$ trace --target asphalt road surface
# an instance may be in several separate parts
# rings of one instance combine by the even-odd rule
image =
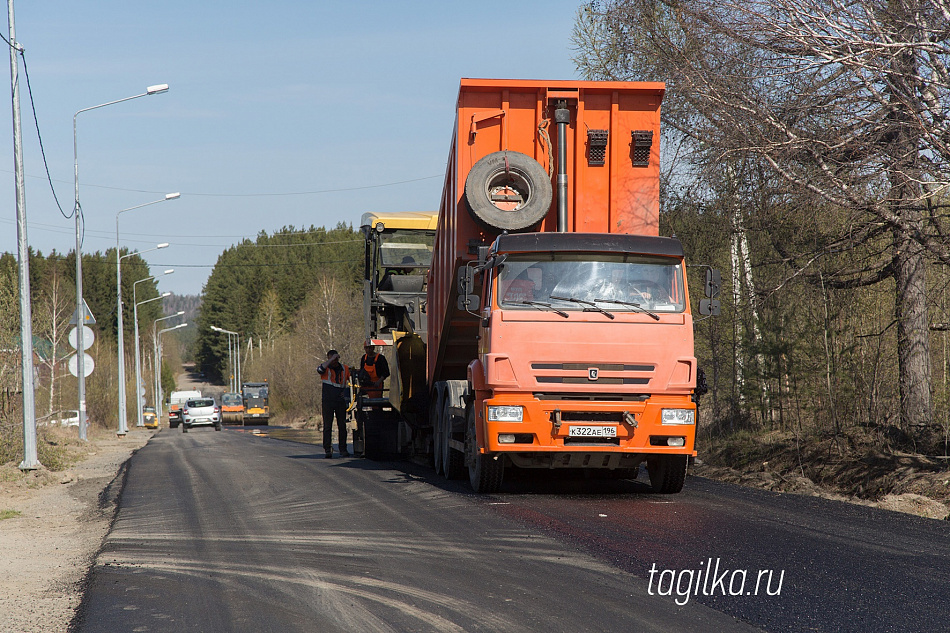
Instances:
[[[652,495],[642,482],[511,477],[498,495],[473,496],[462,483],[440,480],[432,471],[409,463],[325,458],[321,447],[255,436],[246,429],[197,429],[187,434],[164,429],[132,458],[114,525],[95,564],[72,631],[621,631],[950,631],[950,523],[806,497],[776,494],[692,478],[679,496]]]

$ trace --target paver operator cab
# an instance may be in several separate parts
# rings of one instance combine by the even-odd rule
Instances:
[[[678,239],[659,236],[659,125],[663,83],[490,80],[461,80],[456,123],[427,276],[399,302],[388,299],[371,265],[371,250],[382,252],[386,232],[399,226],[398,213],[381,224],[368,213],[362,227],[367,240],[367,336],[396,346],[390,354],[396,377],[387,403],[398,414],[388,433],[399,452],[431,456],[437,471],[453,479],[467,474],[475,491],[496,491],[506,468],[599,469],[631,475],[645,462],[655,491],[674,494],[682,489],[695,439],[697,365],[693,349],[693,323],[683,248]],[[715,313],[715,301],[703,300],[702,312]],[[415,228],[420,237],[432,234],[432,224]]]

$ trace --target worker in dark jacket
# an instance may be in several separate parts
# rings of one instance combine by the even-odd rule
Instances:
[[[333,420],[335,416],[337,421],[339,451],[341,456],[348,457],[347,443],[346,414],[349,402],[349,390],[351,371],[349,367],[340,362],[339,354],[336,350],[332,349],[327,352],[327,360],[317,368],[322,384],[323,447],[327,458],[333,458],[332,445]]]

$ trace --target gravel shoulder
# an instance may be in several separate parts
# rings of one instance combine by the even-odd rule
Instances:
[[[92,432],[77,461],[67,471],[51,472],[42,468],[24,475],[11,472],[0,473],[0,516],[13,515],[0,521],[0,630],[42,633],[59,633],[66,631],[80,602],[85,576],[111,525],[126,463],[132,454],[146,443],[158,431],[134,428],[122,440],[110,431]]]

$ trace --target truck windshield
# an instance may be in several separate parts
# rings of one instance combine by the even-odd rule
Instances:
[[[426,231],[404,231],[396,230],[384,232],[380,237],[380,265],[385,268],[428,268],[431,263],[434,233]]]
[[[501,267],[498,278],[499,305],[503,308],[528,310],[533,308],[525,302],[543,301],[563,311],[590,311],[591,306],[615,312],[641,312],[645,310],[656,312],[681,312],[685,310],[683,267],[681,259],[668,257],[566,252],[562,253],[511,254]]]
[[[267,398],[268,394],[268,390],[266,386],[244,386],[244,397],[249,398]]]

